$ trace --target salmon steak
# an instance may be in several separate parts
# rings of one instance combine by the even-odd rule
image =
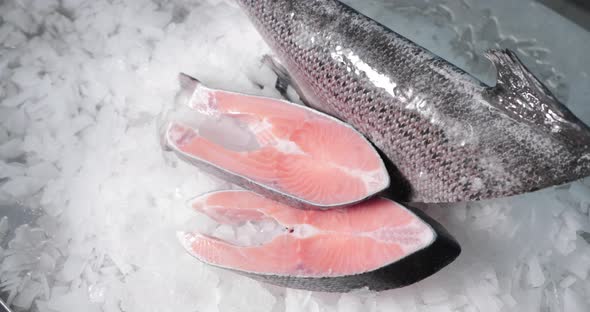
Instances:
[[[236,272],[267,283],[293,288],[332,292],[342,292],[364,287],[374,290],[383,290],[412,284],[436,272],[456,258],[460,252],[460,246],[439,224],[421,213],[402,206],[390,200],[374,196],[389,186],[388,172],[378,153],[368,141],[350,126],[318,111],[286,101],[208,88],[194,78],[180,74],[181,88],[174,107],[165,113],[161,130],[162,145],[181,159],[246,189],[239,191],[221,191],[205,194],[190,201],[191,208],[218,225],[213,229],[199,227],[196,232],[181,232],[178,237],[186,250],[202,262]]]
[[[385,198],[374,198],[350,207],[327,210],[310,210],[294,209],[250,191],[240,190],[236,191],[217,191],[200,196],[190,201],[191,208],[224,225],[238,229],[238,236],[245,237],[238,228],[246,226],[262,234],[264,241],[246,243],[200,231],[192,232],[179,232],[178,237],[189,253],[204,263],[233,271],[267,283],[293,288],[331,292],[344,292],[364,287],[374,290],[384,290],[409,285],[433,274],[454,260],[460,253],[460,246],[439,224],[416,210],[410,209]]]
[[[384,164],[378,153],[367,140],[350,126],[332,117],[306,107],[285,101],[262,97],[252,96],[208,88],[193,78],[181,74],[180,78],[183,89],[180,94],[179,105],[167,118],[163,130],[163,144],[180,158],[244,188],[252,190],[278,201],[300,208],[325,209],[352,205],[375,195],[389,187],[389,176]]]

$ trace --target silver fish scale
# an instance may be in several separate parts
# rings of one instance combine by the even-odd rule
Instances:
[[[496,88],[489,88],[456,67],[403,37],[337,1],[329,0],[296,1],[290,0],[242,1],[240,3],[288,71],[311,106],[348,122],[372,142],[395,167],[390,170],[396,191],[409,190],[401,199],[422,202],[450,202],[485,199],[513,195],[571,181],[590,174],[590,137],[588,129],[536,82],[525,81],[526,75],[517,71],[521,65],[509,52],[497,51],[489,57],[509,83],[499,80]],[[548,119],[552,114],[564,117],[560,120]],[[539,106],[538,112],[530,113],[531,106]],[[552,102],[544,106],[538,103]]]

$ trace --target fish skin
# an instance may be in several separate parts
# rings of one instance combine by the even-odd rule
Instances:
[[[315,291],[330,292],[347,292],[366,287],[373,291],[383,291],[408,286],[424,279],[436,273],[454,261],[461,254],[461,248],[458,242],[447,231],[443,226],[418,209],[405,205],[404,207],[411,211],[432,228],[436,236],[432,243],[424,248],[388,265],[375,270],[359,274],[336,277],[320,277],[316,278],[310,277],[284,276],[268,274],[266,275],[236,270],[228,269],[242,275],[247,276],[258,281],[284,287]]]
[[[515,54],[507,50],[491,50],[486,55],[499,72],[496,86],[490,87],[453,65],[391,30],[336,0],[237,0],[283,65],[287,68],[299,90],[311,106],[349,123],[370,140],[390,162],[393,191],[396,200],[428,203],[470,201],[515,195],[573,181],[590,175],[590,130],[548,91],[521,62]]]

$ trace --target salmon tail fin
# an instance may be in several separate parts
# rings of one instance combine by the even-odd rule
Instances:
[[[554,96],[551,92],[521,61],[515,52],[507,49],[503,50],[491,49],[483,55],[492,62],[497,71],[497,82],[495,86],[487,89],[485,95],[492,105],[501,110],[513,119],[527,123],[534,127],[544,129],[549,133],[558,133],[565,129],[569,131],[583,131],[588,132],[588,128],[564,105]]]

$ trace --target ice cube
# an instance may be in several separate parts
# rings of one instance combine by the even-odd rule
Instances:
[[[472,304],[478,308],[482,312],[499,312],[504,305],[502,301],[487,289],[486,283],[476,282],[466,288],[468,296]]]
[[[61,280],[66,282],[71,281],[75,279],[80,277],[84,268],[86,260],[76,255],[70,255],[65,262],[62,269],[58,275]]]
[[[0,179],[6,178],[10,178],[18,176],[24,176],[25,174],[25,168],[23,164],[13,162],[11,163],[5,163],[4,161],[0,160]]]
[[[2,122],[3,126],[4,127],[9,130],[14,140],[18,137],[23,136],[29,126],[27,118],[25,115],[24,109],[16,109],[11,112],[6,113],[6,120]],[[38,148],[38,146],[35,147]]]
[[[99,303],[104,302],[105,298],[105,291],[106,293],[105,285],[94,284],[89,286],[88,285],[88,290],[89,298],[90,302],[95,303]]]
[[[363,306],[360,300],[357,296],[350,294],[343,294],[338,301],[337,305],[337,309],[338,311],[347,312],[364,311]]]
[[[404,309],[398,303],[395,298],[387,297],[381,297],[381,296],[377,298],[377,311],[380,312],[399,312],[412,311],[412,312],[416,311],[416,310],[415,306],[413,310],[408,310]]]
[[[566,288],[564,292],[563,299],[563,311],[572,312],[587,312],[590,307],[590,303],[586,300],[579,294],[571,288]]]
[[[320,312],[320,306],[318,302],[313,299],[311,291],[300,290],[296,289],[286,289],[284,302],[285,306],[285,312],[296,312],[301,311],[316,312]]]
[[[556,236],[554,243],[554,247],[557,251],[563,255],[568,255],[573,252],[576,248],[575,241],[577,237],[576,232],[564,224],[559,230]]]
[[[590,187],[589,187],[581,182],[575,182],[570,185],[569,192],[573,198],[577,199],[579,201],[584,201],[586,202],[590,200],[590,198],[588,198],[588,194],[590,194]]]
[[[276,299],[268,290],[261,286],[261,284],[251,279],[241,277],[234,279],[231,283],[230,290],[221,297],[219,304],[220,311],[237,312],[245,311],[260,312],[270,312],[275,304],[276,303]]]
[[[425,304],[429,305],[438,304],[439,304],[448,300],[449,296],[448,292],[441,288],[437,287],[428,287],[421,293],[421,297]]]
[[[0,144],[2,144],[7,141],[8,141],[9,137],[9,134],[7,129],[5,129],[0,123]],[[0,98],[2,97],[0,94]],[[1,92],[1,88],[0,90]],[[1,115],[1,111],[0,113]]]
[[[14,177],[2,185],[0,187],[0,191],[13,197],[19,199],[33,195],[40,191],[44,187],[44,182],[40,179],[23,176]]]
[[[221,224],[223,225],[219,225],[213,232],[212,235],[223,240],[230,241],[235,241],[235,235],[234,230],[232,226],[225,224]]]
[[[399,289],[395,289],[390,291],[384,292],[382,296],[377,296],[377,311],[382,312],[387,312],[391,311],[400,312],[414,312],[418,311],[418,307],[415,295],[414,289],[403,288]]]
[[[17,107],[27,101],[34,97],[36,94],[36,90],[32,89],[27,91],[19,93],[0,102],[3,107],[13,108]]]
[[[39,262],[39,268],[44,271],[47,272],[53,272],[54,269],[55,271],[55,264],[56,262],[54,258],[48,254],[44,252],[40,255]]]
[[[80,115],[70,121],[70,131],[73,133],[78,133],[78,132],[83,130],[91,125],[95,122],[93,118],[85,114],[84,115]]]
[[[31,307],[34,300],[43,292],[43,288],[41,284],[33,281],[30,281],[23,285],[22,289],[15,298],[13,302],[14,306],[21,308],[28,311]]]
[[[10,242],[9,246],[12,248],[25,249],[34,248],[38,246],[47,238],[43,230],[39,228],[31,228],[29,225],[25,224],[18,227],[15,231],[15,238]]]
[[[45,1],[37,2],[33,2],[32,4],[35,10],[41,12],[47,13],[52,11],[59,7],[59,0],[47,0]]]
[[[283,227],[277,222],[271,219],[264,219],[258,222],[260,224],[255,227],[259,228],[260,233],[261,232],[272,233],[279,229]]]
[[[527,282],[530,286],[534,287],[538,287],[542,286],[545,282],[545,277],[537,256],[535,255],[530,257],[527,263],[528,268],[527,277]]]
[[[450,305],[448,304],[437,304],[433,305],[429,305],[425,306],[424,307],[423,311],[434,312],[450,312],[454,311]]]
[[[565,262],[567,270],[575,275],[582,280],[586,280],[590,269],[590,251],[588,247],[584,250],[577,250],[576,252],[569,255]]]
[[[501,300],[505,303],[507,307],[512,308],[516,306],[517,302],[514,298],[510,293],[505,293],[500,296]]]
[[[33,268],[36,261],[29,253],[23,252],[18,252],[11,254],[7,255],[2,261],[0,267],[4,272],[21,272],[19,271],[29,270]]]
[[[253,236],[257,233],[253,233],[248,227],[249,226],[241,226],[236,229],[236,239],[240,246],[251,246],[255,244],[254,241],[256,241],[257,237]]]
[[[22,147],[23,143],[22,139],[16,138],[14,138],[0,145],[0,160],[5,160],[14,159],[21,155],[23,151]]]
[[[59,172],[55,166],[52,163],[48,162],[42,162],[28,167],[26,171],[26,175],[32,177],[34,177],[44,179],[49,179],[54,178],[58,176]]]
[[[8,217],[4,216],[1,218],[0,219],[0,244],[1,246],[7,234],[9,229],[8,222]]]
[[[75,289],[67,293],[62,295],[54,296],[47,302],[47,307],[56,311],[65,312],[78,312],[82,311],[89,312],[100,312],[100,308],[99,305],[91,302],[87,292],[81,288],[79,289]]]
[[[56,219],[52,217],[47,215],[44,215],[37,218],[36,223],[48,236],[53,236],[58,230],[58,226],[59,226]]]
[[[565,225],[573,232],[576,232],[582,228],[581,217],[576,211],[570,210],[569,211],[565,211],[561,216],[563,220]]]
[[[559,287],[563,288],[567,288],[574,284],[576,282],[576,278],[575,277],[571,275],[568,275],[562,279],[559,283]]]

